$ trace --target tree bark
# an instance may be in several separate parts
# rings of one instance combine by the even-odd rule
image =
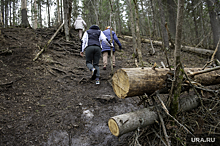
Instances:
[[[37,7],[36,0],[34,0],[34,27],[32,28],[36,29],[37,27]]]
[[[120,136],[126,133],[136,130],[137,128],[141,128],[145,127],[154,123],[154,122],[159,120],[158,114],[156,111],[155,106],[153,106],[151,107],[142,109],[137,111],[124,114],[112,117],[108,120],[108,125],[111,132],[114,136]],[[180,101],[180,106],[179,111],[188,111],[193,109],[199,106],[199,101],[197,97],[196,96],[192,96],[190,97],[182,98]],[[167,116],[161,106],[157,105],[159,109],[161,115],[164,119]]]
[[[4,0],[1,0],[1,24],[3,28],[4,26]]]
[[[155,20],[155,14],[154,5],[152,0],[150,0],[150,6],[152,13],[151,12],[152,18],[152,23],[153,31],[151,35],[153,39],[154,38],[156,34],[156,26],[155,22],[156,18]],[[149,19],[148,21],[150,21]]]
[[[50,4],[49,0],[47,0],[47,5],[48,17],[48,27],[50,27]]]
[[[122,68],[117,70],[114,74],[112,78],[112,86],[115,93],[119,98],[125,98],[130,97],[147,94],[149,95],[155,92],[155,91],[163,88],[166,87],[167,74],[171,74],[170,70],[167,68],[157,68],[154,70],[151,68],[143,68],[145,69],[139,68]],[[214,71],[205,73],[199,75],[195,75],[191,77],[194,81],[199,83],[203,85],[211,85],[220,84],[220,78],[219,73],[220,75],[220,70],[216,70],[218,71]],[[184,71],[190,76],[193,72],[197,72],[202,69],[198,68],[185,68]]]
[[[175,65],[176,71],[175,69],[175,74],[174,78],[175,80],[172,85],[173,87],[170,92],[171,92],[171,111],[171,115],[173,115],[175,117],[178,111],[179,107],[179,99],[181,91],[181,89],[183,77],[184,72],[182,71],[183,69],[181,62],[181,57],[180,59],[181,53],[181,43],[183,19],[183,18],[184,0],[178,0],[178,4],[177,21],[176,31],[175,46],[174,58],[175,60]]]
[[[6,0],[4,2],[5,6],[5,10],[4,8],[5,12],[5,18],[4,16],[5,20],[5,22],[4,20],[5,24],[4,23],[5,27],[8,27],[8,1]]]
[[[131,22],[130,20],[131,26],[132,35],[133,49],[133,57],[134,59],[137,58],[138,54],[137,53],[137,44],[135,31],[134,20],[133,11],[131,3],[131,0],[127,0],[127,1],[129,8],[130,12],[129,15]]]
[[[68,1],[70,0],[63,0],[64,12],[64,25],[65,33],[66,41],[69,41],[69,26],[68,23],[69,25],[68,20],[68,15],[69,9],[68,8],[69,4]]]
[[[59,25],[60,23],[60,11],[59,0],[57,0],[57,21]]]
[[[174,39],[176,34],[176,15],[177,17],[176,13],[177,15],[176,11],[177,9],[176,5],[173,0],[167,0],[167,4],[168,14],[169,19],[168,26],[171,34],[171,38]]]
[[[41,29],[43,27],[42,22],[41,8],[41,0],[38,0],[38,9],[39,15],[38,13],[40,27]]]
[[[198,26],[197,19],[198,15],[197,17],[196,12],[193,7],[194,7],[194,4],[195,0],[193,0],[191,4],[192,6],[192,13],[194,24],[195,28],[194,26],[195,34],[195,39],[196,37],[195,43],[198,44],[199,42],[198,38],[199,38]]]
[[[208,8],[210,19],[211,27],[213,35],[214,45],[216,48],[219,38],[220,40],[220,12],[219,14],[220,10],[216,8],[218,7],[216,6],[219,6],[218,0],[206,0]],[[218,60],[220,60],[220,47],[219,45],[218,50],[216,55]],[[214,4],[216,3],[217,5]]]
[[[164,45],[163,47],[165,48],[169,48],[169,43],[168,34],[165,27],[165,16],[164,9],[162,5],[161,0],[158,0],[159,4],[159,10],[160,8],[159,12],[160,10],[161,24],[161,29],[162,37]]]
[[[139,61],[140,66],[144,67],[143,66],[142,54],[141,49],[141,40],[140,33],[139,20],[138,5],[137,0],[133,0],[135,7],[136,22],[136,30],[137,44],[137,50]]]
[[[21,27],[26,27],[24,28],[29,27],[30,27],[30,25],[28,21],[27,12],[27,7],[26,0],[22,0],[21,3],[21,12],[22,18]]]

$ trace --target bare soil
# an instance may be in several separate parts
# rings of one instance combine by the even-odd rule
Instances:
[[[50,46],[36,61],[32,61],[34,57],[52,36],[55,32],[57,28],[47,28],[34,30],[30,28],[8,28],[2,30],[0,53],[0,144],[2,146],[22,145],[25,146],[37,145],[52,146],[58,145],[87,146],[125,146],[129,144],[134,132],[131,132],[120,137],[116,137],[111,134],[108,128],[107,122],[110,117],[143,108],[143,106],[138,106],[139,98],[135,97],[124,99],[120,99],[115,95],[110,83],[111,76],[110,63],[107,67],[107,70],[102,70],[102,58],[100,61],[101,84],[96,86],[94,81],[90,79],[91,73],[87,68],[85,62],[85,57],[79,56],[80,48],[80,42],[76,31],[71,29],[71,35],[70,42],[65,42],[65,35],[61,32],[55,37]],[[134,67],[132,56],[132,45],[131,41],[120,38],[122,45],[122,52],[116,47],[116,67],[114,71],[120,68]],[[150,67],[156,62],[159,67],[162,61],[166,64],[165,54],[160,46],[154,46],[156,51],[156,55],[150,55],[150,44],[142,44],[142,53],[145,66]],[[182,55],[183,64],[187,67],[202,67],[208,61],[209,57],[183,52]],[[169,50],[168,55],[172,64],[173,50]]]

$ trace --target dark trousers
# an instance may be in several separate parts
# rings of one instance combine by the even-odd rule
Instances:
[[[86,49],[86,66],[91,70],[94,68],[97,70],[96,77],[100,77],[99,62],[99,61],[101,54],[101,48],[98,46],[88,46]]]

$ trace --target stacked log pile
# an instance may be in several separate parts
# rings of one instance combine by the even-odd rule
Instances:
[[[168,86],[168,82],[173,79],[174,74],[174,70],[170,70],[166,68],[121,68],[115,72],[112,78],[112,86],[115,93],[118,97],[124,99],[128,97],[139,96],[146,94],[151,95],[162,89],[166,88],[167,93],[169,93],[170,86]],[[162,118],[163,118],[170,114],[165,113],[161,106],[152,106],[150,107],[141,109],[137,111],[116,116],[110,118],[108,122],[109,129],[113,135],[118,136],[122,135],[126,133],[137,129],[154,123],[159,118],[158,113],[159,110]],[[186,74],[187,80],[185,80],[184,84],[188,84],[190,86],[193,84],[201,86],[204,85],[213,85],[220,84],[220,66],[210,69],[202,70],[199,68],[185,68],[184,71]],[[198,100],[198,96],[193,95],[192,97],[182,98],[179,102],[180,107],[179,110],[182,111],[187,111],[197,107],[200,103],[200,100]]]

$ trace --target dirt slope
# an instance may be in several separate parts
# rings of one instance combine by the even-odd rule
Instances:
[[[107,122],[110,117],[142,108],[142,106],[137,106],[139,99],[135,97],[124,100],[118,99],[114,93],[108,81],[110,78],[110,66],[108,66],[106,71],[102,70],[102,58],[100,62],[101,85],[97,86],[90,78],[91,74],[85,65],[85,58],[79,57],[80,45],[76,30],[71,30],[71,38],[70,42],[66,42],[63,33],[59,33],[55,38],[50,46],[36,62],[31,61],[39,51],[39,47],[43,47],[56,30],[55,28],[34,30],[29,28],[10,28],[1,30],[6,43],[0,47],[0,128],[0,145],[52,145],[65,145],[80,146],[78,145],[89,146],[106,145],[113,146],[128,145],[129,139],[133,133],[126,134],[119,138],[113,136],[108,129]],[[116,70],[122,67],[133,67],[132,52],[132,46],[131,41],[120,39],[123,48],[123,52],[116,51]],[[149,44],[142,44],[142,49],[145,66],[151,66],[155,61],[159,66],[161,61],[166,63],[163,51],[157,46],[155,46],[156,52],[154,56],[149,55]],[[183,63],[189,67],[202,67],[207,60],[202,56],[198,56],[193,54],[183,53]],[[173,51],[167,52],[171,57]]]

